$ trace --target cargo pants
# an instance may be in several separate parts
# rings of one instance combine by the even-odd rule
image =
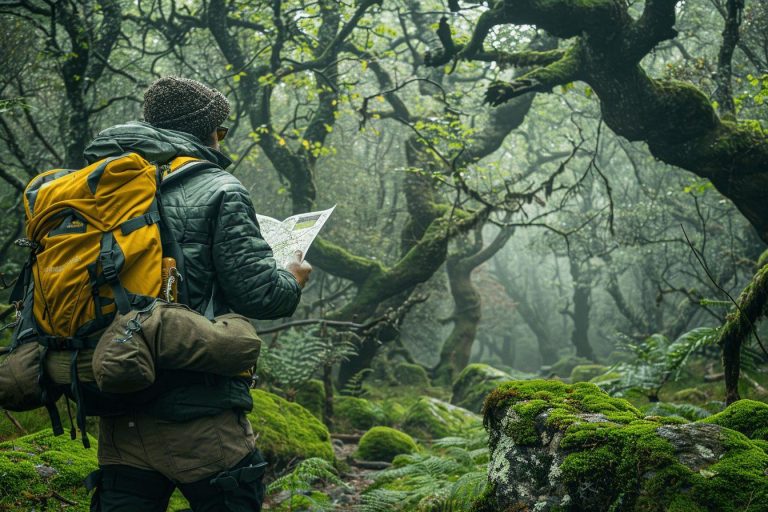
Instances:
[[[178,487],[195,512],[232,511],[260,511],[265,491],[263,481],[266,463],[255,447],[252,427],[243,413],[226,411],[218,415],[203,417],[187,422],[168,422],[143,414],[135,414],[111,418],[101,418],[98,450],[99,470],[89,475],[86,483],[89,489],[95,489],[91,505],[91,512],[164,512],[174,489]]]

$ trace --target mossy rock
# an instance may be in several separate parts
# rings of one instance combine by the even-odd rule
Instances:
[[[295,396],[295,402],[301,405],[312,413],[314,416],[322,421],[325,407],[325,389],[321,380],[314,379],[307,382],[298,389]]]
[[[768,441],[768,404],[752,400],[742,399],[732,404],[721,412],[702,420],[702,422],[715,424],[740,432],[750,438],[757,440]]]
[[[279,470],[295,459],[318,457],[333,462],[334,456],[329,433],[324,424],[299,404],[290,402],[278,396],[260,389],[250,390],[254,403],[253,410],[248,416],[257,437],[257,447],[263,452],[273,471]]]
[[[412,435],[419,438],[441,438],[460,434],[480,424],[480,417],[468,410],[431,397],[423,397],[410,407],[402,424],[402,429]]]
[[[680,418],[647,418],[627,401],[611,397],[591,383],[567,384],[555,381],[538,380],[504,383],[489,397],[484,421],[489,432],[491,460],[489,467],[489,487],[493,498],[486,497],[486,510],[603,510],[642,511],[765,511],[768,497],[768,453],[741,433],[718,425],[700,422],[690,423]]]
[[[511,375],[486,364],[474,363],[464,368],[455,381],[452,388],[452,392],[451,403],[477,413],[481,412],[485,397],[501,383],[506,381],[515,380]]]
[[[383,414],[383,423],[388,426],[397,425],[403,422],[406,416],[408,408],[402,404],[400,400],[394,399],[387,399],[379,403]]]
[[[429,378],[425,369],[421,365],[405,362],[400,362],[394,367],[393,376],[398,385],[413,386],[421,386],[426,387],[430,385]]]
[[[334,399],[334,423],[338,431],[367,430],[374,426],[381,425],[386,422],[383,412],[380,407],[365,399],[351,396],[339,396]]]
[[[608,368],[607,366],[596,364],[589,364],[585,365],[576,365],[571,372],[570,377],[570,382],[587,382],[603,375],[607,372]]]
[[[709,400],[708,395],[702,390],[695,388],[686,388],[675,392],[672,396],[672,401],[677,402],[688,403],[700,405],[706,404]]]
[[[62,510],[62,502],[52,496],[50,492],[54,491],[64,498],[78,504],[65,509],[73,511],[89,511],[90,498],[83,484],[87,475],[98,468],[96,457],[96,441],[91,437],[92,448],[88,449],[84,448],[80,439],[72,440],[67,436],[54,436],[49,428],[41,431],[0,444],[0,510]]]
[[[364,434],[360,440],[357,452],[356,457],[363,460],[374,461],[382,461],[391,462],[395,456],[405,454],[411,454],[417,451],[418,447],[412,437],[395,429],[383,426],[379,426],[371,429]]]
[[[571,356],[564,356],[546,370],[547,375],[555,375],[562,378],[569,378],[574,368],[583,365],[594,365],[595,362],[583,357],[571,355]]]

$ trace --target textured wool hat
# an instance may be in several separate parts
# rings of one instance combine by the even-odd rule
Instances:
[[[171,129],[190,133],[205,142],[217,127],[226,120],[230,112],[230,104],[222,93],[195,80],[177,77],[164,77],[153,82],[145,92],[143,112],[145,121],[159,128]]]

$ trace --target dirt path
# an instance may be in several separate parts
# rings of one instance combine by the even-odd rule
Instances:
[[[363,469],[351,464],[354,452],[357,450],[357,441],[353,439],[333,439],[333,446],[337,460],[345,462],[348,466],[348,470],[341,475],[341,479],[348,487],[331,485],[321,490],[330,496],[335,506],[335,509],[341,511],[351,511],[356,510],[361,503],[361,494],[373,481],[373,477],[378,471],[375,470]]]

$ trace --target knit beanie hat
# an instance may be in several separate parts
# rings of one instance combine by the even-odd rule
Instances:
[[[219,126],[228,118],[230,111],[230,104],[222,93],[195,80],[177,77],[164,77],[153,82],[145,92],[143,112],[145,121],[158,128],[170,129],[190,133],[205,143],[215,129]]]

